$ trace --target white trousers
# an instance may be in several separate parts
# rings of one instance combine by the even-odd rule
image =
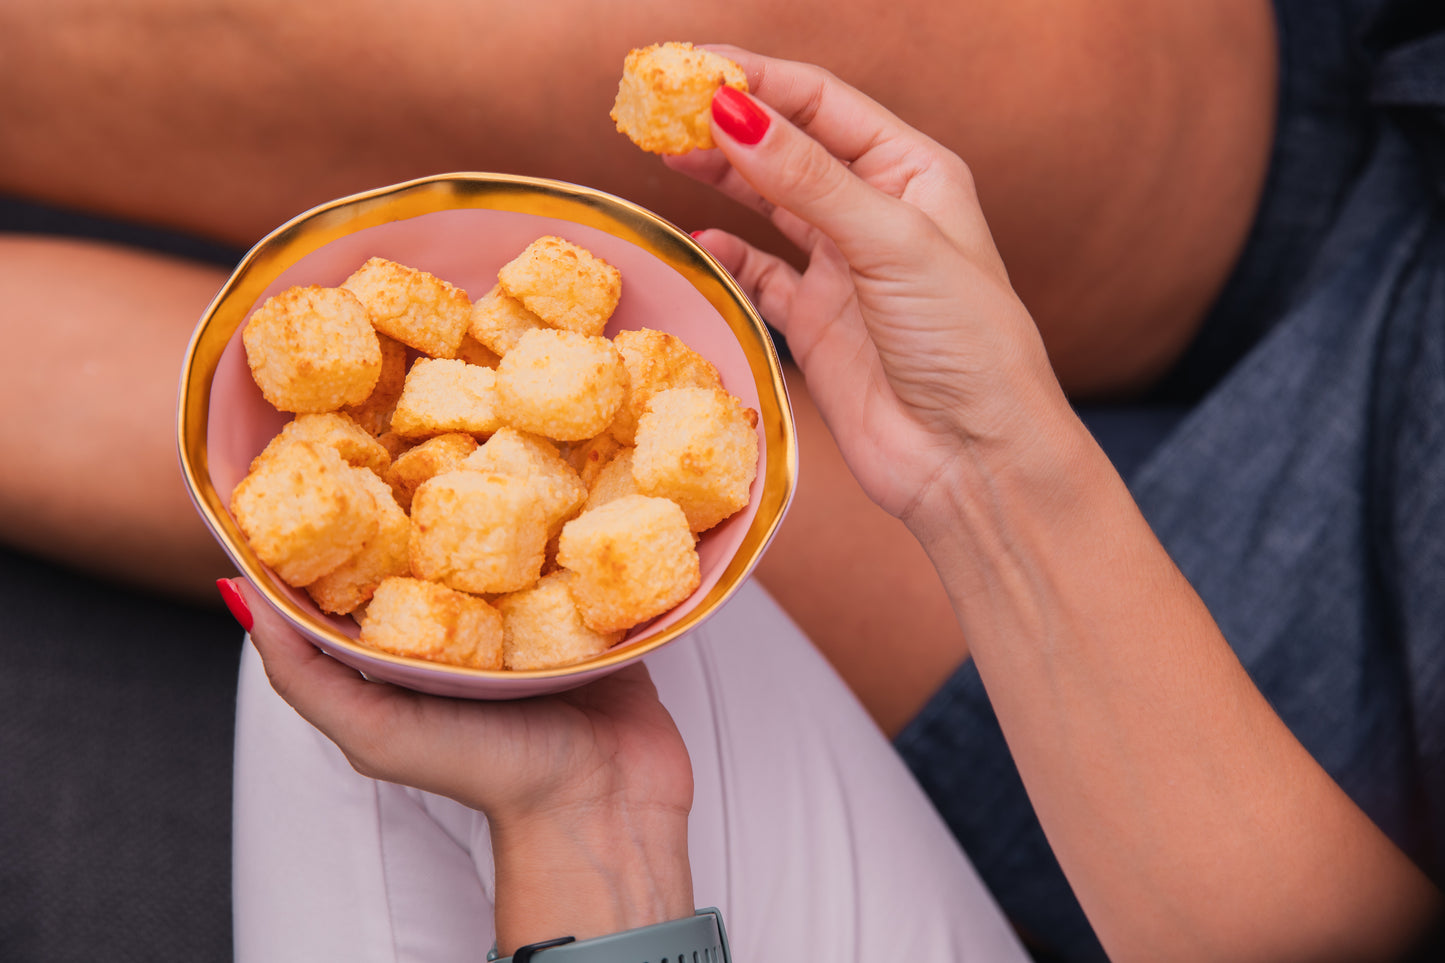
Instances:
[[[1016,938],[944,824],[893,750],[831,668],[763,590],[751,582],[710,621],[647,659],[650,672],[690,751],[697,786],[689,833],[696,903],[720,907],[737,961],[1026,960]],[[337,749],[273,693],[252,647],[246,646],[239,691],[235,781],[234,878],[236,959],[241,963],[300,961],[481,961],[493,940],[493,867],[485,817],[451,800],[357,775]]]

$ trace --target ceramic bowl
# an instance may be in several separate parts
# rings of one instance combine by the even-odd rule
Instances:
[[[752,571],[781,522],[796,485],[797,459],[793,420],[777,353],[760,316],[731,276],[687,234],[634,203],[586,187],[521,176],[463,173],[424,178],[337,200],[305,213],[274,231],[246,255],[203,315],[188,347],[180,385],[177,426],[181,464],[192,497],[203,518],[236,565],[286,620],[332,656],[372,678],[439,695],[486,699],[517,698],[555,692],[593,680],[682,637],[725,603]],[[702,536],[700,588],[673,610],[633,630],[620,644],[587,662],[545,670],[487,671],[390,655],[359,645],[355,620],[322,613],[303,591],[282,583],[252,552],[228,511],[231,494],[252,460],[290,417],[270,407],[250,376],[239,334],[255,306],[294,284],[336,286],[368,258],[376,255],[433,273],[480,298],[494,283],[498,269],[536,238],[550,233],[577,242],[620,269],[624,293],[605,333],[648,326],[673,333],[717,366],[725,387],[757,412],[760,460],[748,507]]]

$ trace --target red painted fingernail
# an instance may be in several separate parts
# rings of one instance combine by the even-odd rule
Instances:
[[[690,232],[690,236],[695,239],[699,239],[704,232],[702,229],[697,231]]]
[[[230,579],[218,579],[216,584],[222,598],[231,614],[246,632],[250,632],[253,626],[253,617],[244,598]]]
[[[712,101],[712,116],[722,130],[741,144],[748,146],[756,145],[766,133],[770,124],[770,117],[747,95],[731,87],[723,86],[718,89]]]

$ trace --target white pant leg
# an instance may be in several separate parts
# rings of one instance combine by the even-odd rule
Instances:
[[[689,829],[696,902],[721,908],[736,960],[1024,960],[1025,954],[951,835],[903,764],[839,678],[761,588],[751,583],[700,629],[649,658],[649,669],[690,750],[697,793]],[[237,960],[478,960],[493,937],[491,856],[484,817],[446,799],[366,780],[351,770],[338,751],[274,696],[248,646],[238,707],[235,858]]]

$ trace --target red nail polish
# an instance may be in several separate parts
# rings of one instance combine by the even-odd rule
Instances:
[[[690,232],[690,236],[695,239],[699,239],[704,232],[701,230]]]
[[[216,584],[222,598],[231,614],[246,632],[250,632],[253,626],[253,617],[244,598],[231,580],[227,579],[219,579]]]
[[[711,108],[713,118],[722,130],[740,143],[747,146],[757,145],[766,133],[770,124],[770,117],[747,95],[731,87],[723,86],[718,89],[713,98]]]

